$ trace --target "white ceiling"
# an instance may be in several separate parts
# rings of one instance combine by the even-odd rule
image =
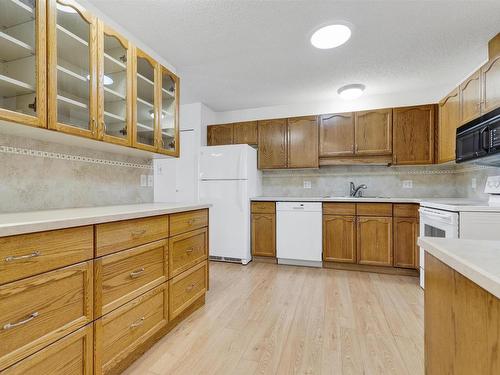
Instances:
[[[241,0],[88,0],[93,5],[172,64],[181,78],[182,103],[203,102],[216,111],[228,111],[246,108],[331,100],[336,99],[338,87],[351,83],[364,83],[367,87],[365,96],[403,95],[407,92],[427,92],[431,101],[453,86],[484,61],[486,41],[500,31],[500,1],[396,1]],[[336,21],[343,21],[352,24],[353,36],[347,44],[332,50],[317,50],[309,44],[310,34],[320,25]]]

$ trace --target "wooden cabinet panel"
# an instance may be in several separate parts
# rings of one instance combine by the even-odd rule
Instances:
[[[392,108],[387,109],[381,109],[357,112],[355,114],[355,151],[356,155],[388,155],[392,153]]]
[[[320,119],[319,153],[319,157],[345,156],[354,155],[354,147],[355,143],[354,136],[354,113],[340,113],[336,114],[322,115]]]
[[[393,163],[397,165],[420,164],[432,164],[434,161],[434,141],[435,105],[421,105],[423,106],[396,108],[394,110],[394,120],[393,124],[394,138]]]
[[[251,203],[251,213],[267,213],[274,214],[275,212],[276,206],[275,202],[257,202],[257,201]]]
[[[459,90],[457,87],[439,103],[438,145],[437,163],[442,163],[455,160],[456,156],[455,154],[456,142],[456,130],[460,124],[460,113]]]
[[[319,168],[318,145],[318,122],[316,116],[307,116],[309,117],[288,118],[288,160],[287,164],[288,168]]]
[[[356,204],[354,203],[325,203],[327,202],[323,203],[323,214],[327,215],[338,215],[355,216],[356,214]]]
[[[239,122],[233,124],[233,144],[242,144],[257,145],[258,141],[258,130],[257,121],[249,121],[247,122]]]
[[[95,225],[96,256],[100,256],[141,245],[168,237],[169,225],[169,220],[167,215],[143,218],[114,222]]]
[[[417,241],[419,229],[419,223],[417,218],[409,218],[395,217],[393,226],[394,234],[394,266],[397,267],[418,269],[418,253],[419,249],[417,245]]]
[[[172,214],[169,216],[170,228],[170,236],[174,236],[183,233],[208,226],[208,209],[203,209],[199,210],[189,211]]]
[[[0,286],[0,327],[4,327],[0,332],[0,370],[5,368],[32,354],[77,329],[92,321],[93,281],[92,261],[89,261]]]
[[[41,350],[2,372],[3,375],[41,375],[45,374],[58,375],[68,375],[72,374],[79,375],[93,375],[93,325],[89,324],[83,328],[59,340],[53,344]]]
[[[362,216],[357,218],[357,255],[359,264],[386,266],[392,266],[393,262],[392,227],[392,217],[366,217]]]
[[[166,67],[160,65],[158,71],[158,79],[157,100],[159,108],[158,111],[161,114],[158,121],[159,125],[155,136],[157,139],[158,152],[167,155],[175,157],[179,157],[180,153],[179,105],[180,99],[180,79]]]
[[[123,306],[95,321],[95,343],[94,374],[104,374],[108,373],[137,348],[167,324],[168,320],[168,292],[167,283],[165,283],[142,295]]]
[[[462,125],[480,116],[481,112],[481,74],[480,69],[474,73],[464,82],[459,86],[460,110],[460,124]]]
[[[345,216],[323,215],[323,260],[328,261],[351,263],[356,263],[356,218],[353,216]]]
[[[163,240],[96,259],[94,262],[95,280],[95,303],[94,310],[96,318],[109,312],[126,303],[145,292],[165,282],[168,278],[168,251],[167,240]]]
[[[259,150],[258,155],[258,169],[272,169],[287,168],[287,119],[275,119],[273,120],[268,120],[258,121],[258,146]]]
[[[175,277],[169,281],[169,309],[170,313],[169,317],[171,321],[175,318],[206,292],[207,288],[206,279],[207,281],[207,260],[193,267],[187,271]]]
[[[419,216],[419,204],[394,204],[393,207],[393,211],[394,217],[418,218]]]
[[[233,124],[226,124],[222,125],[211,125],[207,127],[207,146],[224,145],[233,144]]]
[[[207,259],[208,253],[208,228],[203,228],[201,229],[189,232],[173,237],[169,238],[169,279],[183,272],[200,262]]]
[[[93,246],[93,226],[82,227],[26,234],[0,238],[0,284],[2,284],[80,262],[93,258],[94,253]]]
[[[258,256],[276,257],[276,228],[275,226],[276,214],[252,214],[251,221],[251,231],[252,251],[252,255]]]
[[[482,113],[486,113],[496,108],[500,107],[500,55],[490,61],[481,68],[482,92]]]
[[[392,203],[357,203],[356,206],[356,211],[358,216],[379,216],[392,217],[393,213]]]

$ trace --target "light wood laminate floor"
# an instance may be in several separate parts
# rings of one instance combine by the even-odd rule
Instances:
[[[126,375],[199,374],[404,374],[418,375],[424,374],[423,350],[423,294],[416,277],[396,276],[360,272],[285,266],[253,262],[246,266],[212,262],[210,272],[211,288],[207,295],[206,304],[178,326],[160,341],[126,371]]]

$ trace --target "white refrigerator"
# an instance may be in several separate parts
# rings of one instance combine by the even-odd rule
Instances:
[[[201,147],[199,155],[199,182],[198,191],[200,200],[212,203],[213,207],[209,211],[210,228],[209,239],[209,254],[211,259],[246,264],[251,260],[250,239],[250,198],[261,195],[261,172],[257,170],[257,151],[248,145],[227,145],[225,146],[211,146]]]

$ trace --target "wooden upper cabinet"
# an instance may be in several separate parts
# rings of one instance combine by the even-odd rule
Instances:
[[[366,217],[362,216],[357,218],[357,250],[358,264],[374,265],[381,266],[392,266],[393,261],[392,228],[392,217]]]
[[[107,26],[102,21],[98,21],[98,120],[98,138],[107,142],[128,146],[132,145],[132,130],[133,118],[132,114],[133,100],[133,71],[132,67],[133,57],[132,48],[126,39]]]
[[[392,152],[392,108],[387,109],[381,109],[357,112],[355,114],[355,153],[358,155],[390,155]]]
[[[180,153],[179,132],[179,78],[165,67],[160,66],[159,70],[157,95],[159,108],[159,124],[156,136],[158,140],[158,152],[171,156],[178,157]]]
[[[354,113],[340,113],[338,114],[334,114],[322,115],[320,119],[319,152],[319,157],[347,156],[354,155],[354,147],[355,143],[354,136]]]
[[[233,144],[233,124],[225,124],[223,125],[211,125],[207,127],[207,145],[212,146]]]
[[[350,263],[357,263],[356,248],[356,218],[354,216],[323,215],[323,260],[328,261]]]
[[[394,133],[394,140],[393,163],[398,165],[419,164],[432,164],[434,160],[434,134],[435,112],[435,105],[422,105],[422,106],[394,108],[394,115],[393,129]]]
[[[258,128],[257,121],[249,121],[247,122],[239,122],[233,124],[233,144],[242,144],[257,145],[258,141]]]
[[[46,127],[46,21],[46,0],[25,1],[11,0],[1,0],[0,5],[0,60],[0,119],[38,127]]]
[[[319,168],[318,145],[318,123],[316,115],[306,117],[288,118],[288,168]]]
[[[500,54],[487,63],[481,69],[482,93],[482,107],[481,112],[485,113],[497,108],[500,107]]]
[[[481,70],[479,70],[474,73],[464,82],[459,86],[460,106],[460,124],[462,125],[480,116],[481,112]]]
[[[437,163],[442,163],[455,160],[456,136],[456,130],[460,123],[459,89],[457,87],[439,103],[438,141],[437,158]]]
[[[47,20],[48,56],[48,127],[60,131],[90,138],[97,138],[97,118],[98,114],[97,107],[97,18],[72,0],[48,0]]]
[[[268,120],[258,121],[258,146],[259,150],[258,155],[258,169],[272,169],[287,168],[287,119],[274,119],[272,120]]]

